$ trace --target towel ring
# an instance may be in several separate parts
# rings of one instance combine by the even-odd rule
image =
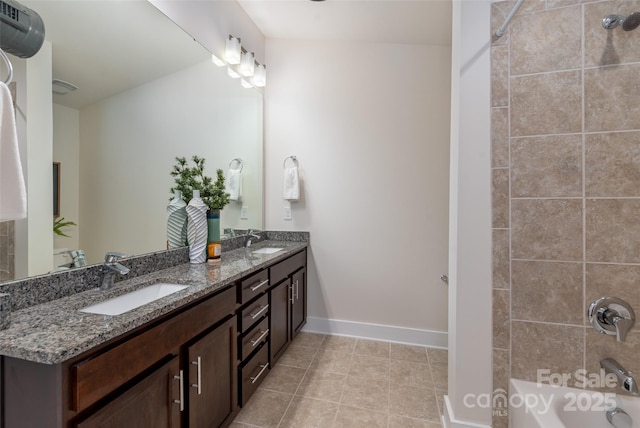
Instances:
[[[13,76],[13,69],[12,64],[8,57],[2,49],[0,49],[0,56],[4,61],[6,64],[8,72],[8,76],[7,77],[4,81],[5,84],[9,84],[12,80]]]
[[[240,172],[242,172],[242,171],[244,164],[242,159],[240,158],[235,158],[230,162],[229,166],[230,170],[235,161],[240,168]]]
[[[286,168],[286,164],[287,160],[291,159],[294,164],[295,167],[298,167],[298,161],[296,156],[294,155],[293,155],[285,158],[283,164],[283,168]]]

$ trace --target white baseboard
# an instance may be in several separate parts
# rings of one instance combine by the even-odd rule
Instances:
[[[448,345],[448,336],[446,332],[441,332],[391,326],[329,319],[312,317],[307,317],[307,323],[302,331],[309,332],[347,336],[415,345],[446,349]]]
[[[445,408],[444,413],[442,416],[442,422],[443,428],[491,428],[491,426],[487,425],[461,421],[456,420],[448,395],[444,395]]]

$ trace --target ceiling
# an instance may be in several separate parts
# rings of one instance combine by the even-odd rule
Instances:
[[[76,91],[65,95],[53,95],[55,103],[78,109],[97,101],[177,71],[191,65],[210,59],[210,55],[206,50],[147,1],[90,0],[86,1],[70,0],[20,0],[20,3],[36,11],[44,20],[46,39],[52,43],[53,78],[71,82],[80,88]]]
[[[451,0],[331,0],[321,1],[299,0],[237,0],[262,32],[266,38],[302,39],[309,40],[339,40],[361,42],[440,45],[451,45]]]

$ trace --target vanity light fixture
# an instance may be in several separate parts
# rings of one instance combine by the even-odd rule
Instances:
[[[240,74],[246,77],[250,77],[254,75],[255,61],[255,54],[252,52],[243,52],[241,57],[241,61],[239,66],[239,70]]]
[[[241,79],[240,80],[241,84],[243,88],[249,89],[253,87],[253,86],[250,82],[243,78]]]
[[[236,38],[231,35],[230,34],[226,42],[224,58],[227,63],[235,65],[240,63],[241,59],[241,38]]]
[[[266,66],[263,64],[258,64],[258,65],[255,69],[253,77],[253,84],[257,87],[264,87],[266,84]]]

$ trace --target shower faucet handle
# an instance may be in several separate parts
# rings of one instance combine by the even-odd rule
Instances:
[[[621,299],[614,297],[602,297],[591,303],[588,311],[589,321],[596,331],[603,334],[616,335],[618,342],[624,342],[635,321],[635,315],[633,310],[629,304]]]

